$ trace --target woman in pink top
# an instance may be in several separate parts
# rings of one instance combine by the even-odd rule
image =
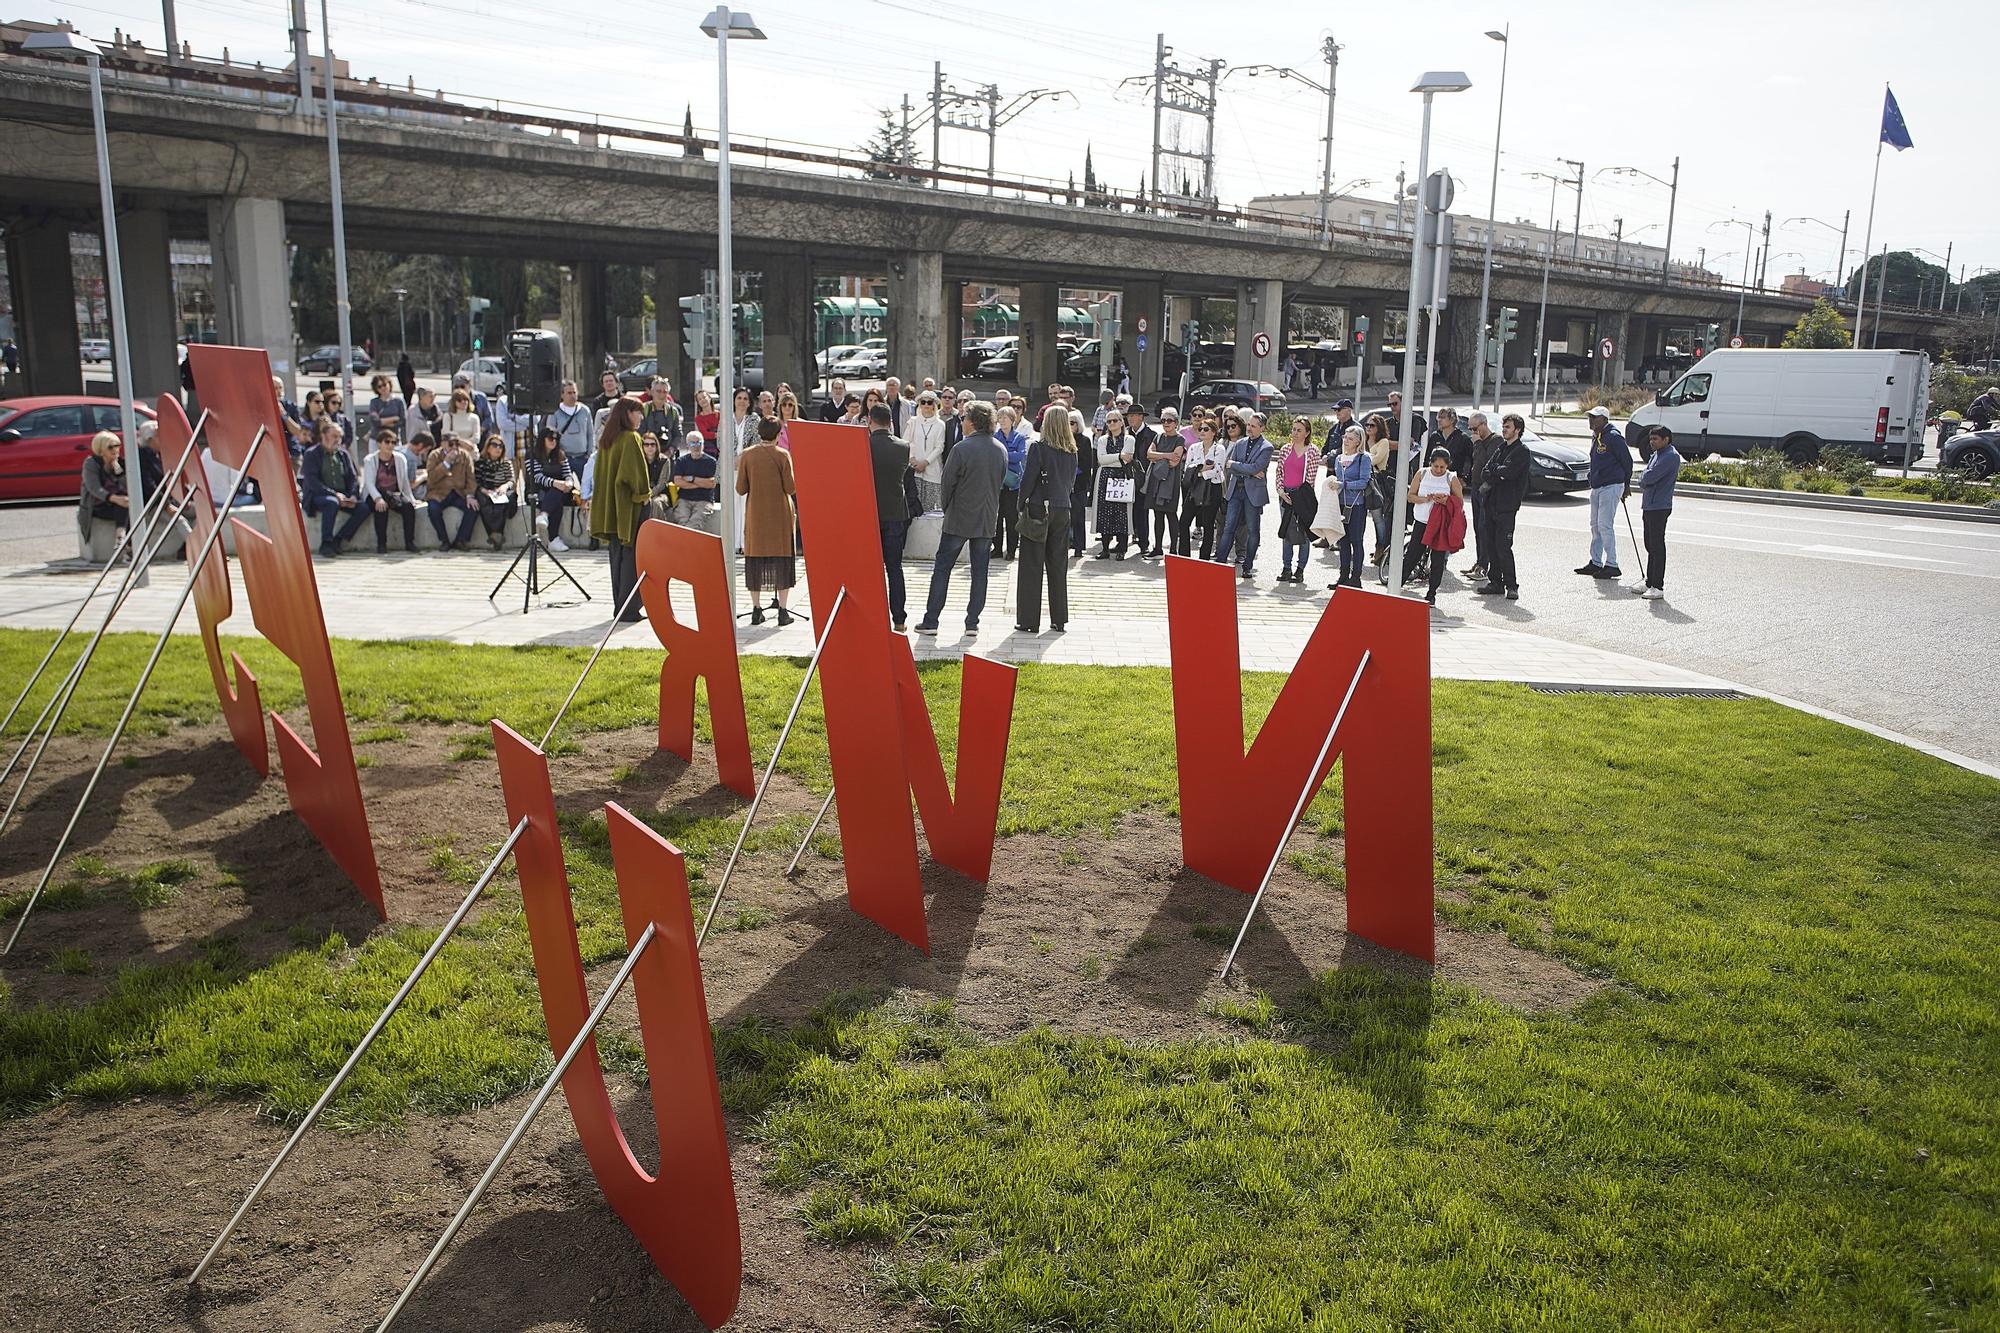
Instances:
[[[1278,456],[1279,487],[1282,510],[1280,523],[1281,567],[1277,582],[1302,584],[1304,567],[1312,546],[1313,536],[1311,526],[1318,510],[1314,490],[1321,453],[1311,442],[1311,421],[1302,415],[1293,419],[1291,437]]]

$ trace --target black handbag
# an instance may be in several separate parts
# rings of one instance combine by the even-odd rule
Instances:
[[[1030,505],[1017,519],[1017,531],[1023,540],[1032,543],[1038,543],[1046,540],[1051,526],[1051,513],[1046,503],[1038,501]]]

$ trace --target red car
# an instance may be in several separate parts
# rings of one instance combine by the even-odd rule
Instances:
[[[80,488],[82,463],[89,453],[90,440],[99,430],[121,431],[120,402],[111,398],[63,395],[0,400],[0,500],[76,498]],[[153,419],[154,411],[143,404],[134,404],[138,419]]]

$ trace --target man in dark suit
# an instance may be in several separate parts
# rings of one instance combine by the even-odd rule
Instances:
[[[910,448],[890,430],[891,413],[885,404],[878,403],[870,407],[869,416],[871,462],[893,628],[898,634],[906,631],[906,591],[902,563],[909,518],[903,480],[909,469]]]
[[[1519,599],[1513,547],[1517,515],[1531,480],[1531,464],[1523,437],[1526,425],[1520,415],[1509,413],[1502,419],[1501,445],[1488,460],[1479,483],[1490,518],[1486,583],[1475,590],[1485,595],[1504,594],[1508,601]]]
[[[1269,502],[1268,473],[1273,454],[1271,442],[1263,435],[1264,417],[1261,413],[1250,412],[1243,414],[1248,433],[1232,445],[1225,463],[1225,485],[1226,503],[1222,539],[1216,551],[1217,561],[1228,562],[1239,523],[1245,528],[1241,559],[1241,578],[1247,581],[1254,577],[1254,562],[1261,536],[1262,515]]]
[[[1007,465],[1006,449],[993,435],[994,411],[991,404],[975,401],[966,410],[967,433],[945,461],[942,478],[943,527],[930,583],[924,620],[916,627],[919,634],[936,634],[947,593],[951,570],[961,549],[971,545],[971,594],[966,613],[966,633],[976,633],[986,597],[988,568]]]

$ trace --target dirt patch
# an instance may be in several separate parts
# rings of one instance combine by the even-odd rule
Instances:
[[[119,1333],[181,1328],[211,1333],[326,1332],[375,1326],[524,1110],[520,1100],[448,1121],[418,1118],[391,1134],[311,1133],[193,1294],[185,1278],[288,1133],[243,1105],[144,1100],[121,1104],[72,1103],[7,1127],[8,1167],[0,1173],[0,1205],[15,1243],[0,1248],[0,1301],[8,1329]],[[495,1333],[499,1330],[695,1333],[702,1325],[605,1204],[559,1100],[536,1123],[482,1205],[399,1319],[398,1327],[442,1333]],[[914,1315],[878,1305],[864,1256],[813,1244],[794,1215],[797,1199],[767,1190],[759,1147],[730,1126],[746,1271],[738,1313],[728,1327],[741,1333],[854,1332],[919,1328]],[[643,1094],[614,1076],[612,1096],[641,1162],[658,1160]]]
[[[0,1322],[21,1329],[349,1330],[377,1320],[523,1111],[520,1099],[450,1120],[415,1118],[393,1134],[313,1133],[194,1299],[183,1292],[185,1275],[287,1134],[246,1104],[199,1099],[67,1104],[0,1126],[0,1209],[17,1244],[0,1248]],[[1432,969],[1346,936],[1343,897],[1288,864],[1280,867],[1226,989],[1213,980],[1250,900],[1179,866],[1177,828],[1159,814],[1135,813],[1106,834],[1003,839],[987,886],[926,862],[931,952],[927,958],[849,911],[839,864],[809,851],[797,879],[783,875],[791,847],[765,847],[740,865],[703,961],[713,1019],[801,1018],[838,990],[885,989],[910,999],[950,998],[961,1021],[997,1039],[1038,1026],[1151,1042],[1242,1033],[1215,1005],[1260,989],[1282,1002],[1322,971],[1360,961],[1425,977]],[[339,929],[355,944],[381,925],[288,807],[282,780],[257,781],[217,725],[129,741],[108,770],[71,846],[128,876],[165,858],[186,858],[197,874],[146,908],[112,885],[34,919],[0,970],[19,1005],[82,1003],[101,993],[118,967],[195,956],[225,938],[255,963]],[[437,1330],[699,1328],[601,1199],[562,1106],[551,1106],[406,1316],[406,1327]],[[356,748],[393,925],[442,921],[465,891],[461,873],[505,833],[497,774],[488,755],[456,762],[474,728],[414,727]],[[879,1304],[867,1251],[835,1251],[811,1241],[797,1213],[804,1197],[771,1192],[747,1125],[731,1124],[746,1266],[739,1330],[914,1329],[917,1316]],[[593,735],[580,752],[551,761],[560,809],[581,814],[615,798],[634,810],[737,815],[744,803],[720,786],[706,750],[692,764],[657,753],[652,729]],[[1437,974],[1528,1010],[1568,1006],[1601,984],[1504,938],[1440,927]],[[39,874],[100,747],[67,738],[52,746],[20,824],[0,840],[0,874],[13,889]],[[759,824],[818,808],[813,793],[782,777],[772,784]],[[638,1090],[612,1080],[639,1158],[650,1160],[651,1117]],[[55,966],[62,949],[83,950],[91,970],[76,975]],[[630,1028],[629,995],[608,1021]]]

